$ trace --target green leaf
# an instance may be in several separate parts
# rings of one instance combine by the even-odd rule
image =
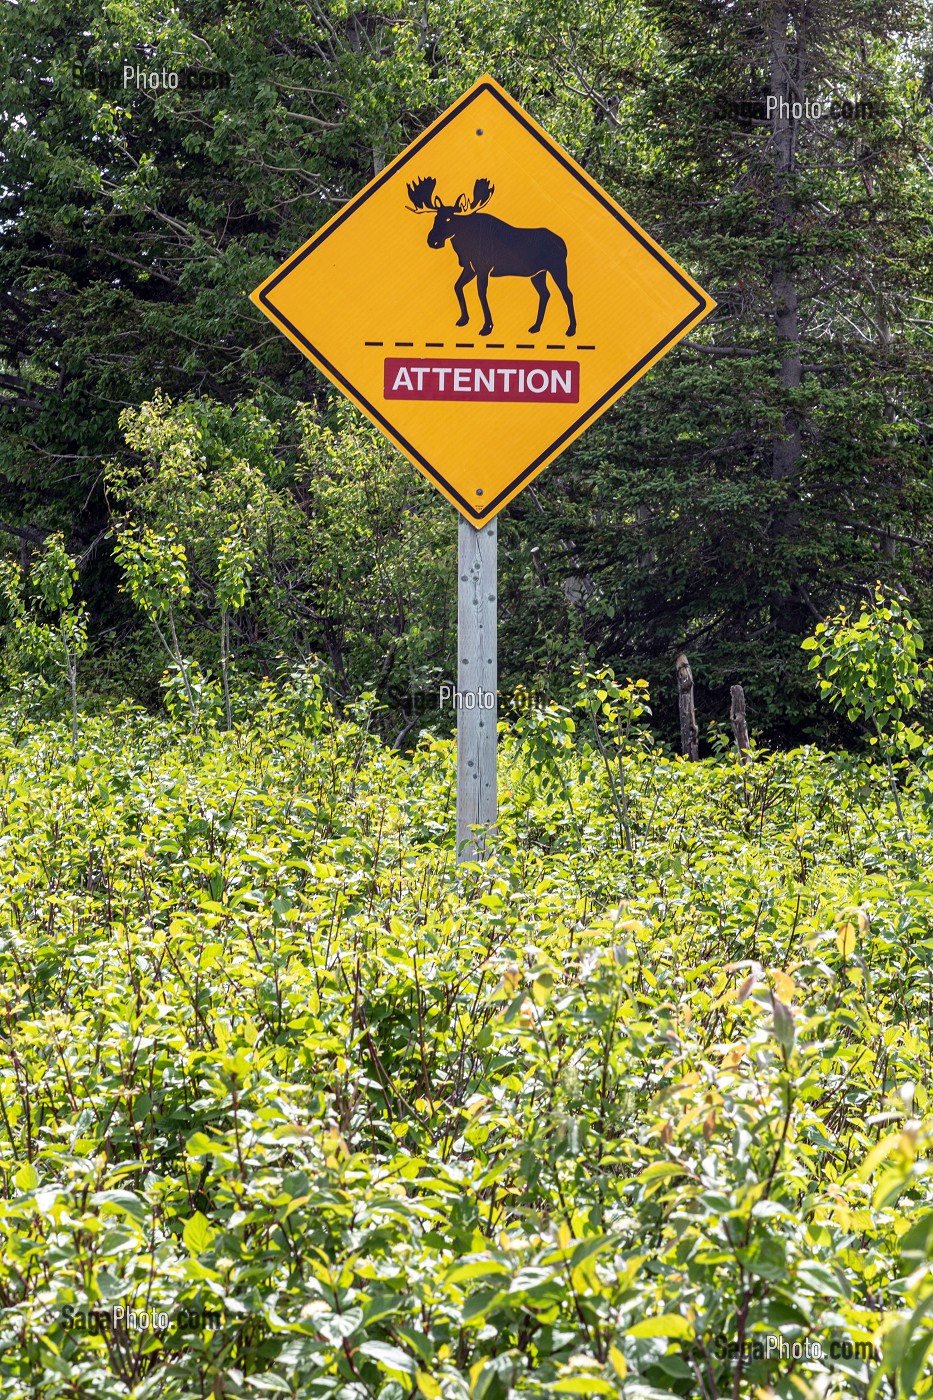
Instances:
[[[832,1297],[847,1298],[849,1295],[834,1270],[827,1265],[816,1261],[805,1261],[797,1267],[796,1275],[798,1281],[813,1289],[814,1292]]]
[[[35,1190],[39,1184],[39,1177],[33,1162],[26,1162],[16,1172],[13,1179],[19,1190],[25,1192]]]
[[[933,1330],[927,1330],[910,1342],[901,1362],[898,1373],[898,1395],[910,1400],[915,1395],[917,1382],[924,1369],[925,1363],[933,1345]]]
[[[361,1354],[375,1360],[382,1369],[398,1373],[414,1376],[417,1368],[415,1359],[394,1345],[385,1342],[373,1340],[362,1342],[356,1350]]]
[[[669,1338],[692,1339],[695,1335],[695,1330],[692,1324],[680,1314],[661,1314],[638,1322],[626,1330],[626,1335],[638,1338],[663,1337]]]
[[[793,1048],[795,1037],[795,1025],[793,1015],[788,1006],[772,994],[772,1004],[774,1033],[785,1052],[789,1055]]]
[[[600,1394],[617,1395],[617,1387],[606,1379],[597,1375],[582,1374],[578,1376],[562,1377],[551,1384],[548,1388],[555,1393],[580,1395],[591,1394]]]
[[[933,1210],[920,1216],[900,1239],[901,1256],[905,1260],[904,1273],[912,1272],[913,1268],[933,1254]]]
[[[492,1275],[507,1275],[509,1271],[506,1265],[496,1259],[490,1258],[455,1265],[445,1276],[445,1283],[456,1283],[470,1281],[476,1278]]]
[[[474,1324],[484,1319],[498,1304],[506,1296],[503,1290],[489,1289],[480,1289],[465,1300],[461,1315],[462,1321],[465,1325]]]
[[[214,1236],[206,1217],[198,1210],[184,1225],[182,1236],[184,1243],[192,1254],[201,1254],[208,1248]]]

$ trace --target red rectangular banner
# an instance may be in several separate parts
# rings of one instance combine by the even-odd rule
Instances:
[[[579,361],[431,359],[393,357],[384,360],[384,398],[429,401],[579,403]]]

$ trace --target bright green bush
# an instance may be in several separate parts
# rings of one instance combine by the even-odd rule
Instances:
[[[808,669],[821,671],[820,692],[838,710],[844,711],[850,721],[860,720],[873,731],[869,744],[878,745],[886,764],[894,803],[902,820],[899,796],[893,769],[892,754],[909,753],[923,745],[923,731],[907,723],[907,717],[920,700],[927,683],[922,672],[922,636],[908,608],[906,597],[896,592],[887,594],[879,581],[869,602],[862,601],[858,617],[853,619],[848,609],[842,608],[835,615],[817,625],[814,634],[803,641],[802,649],[814,652]]]
[[[206,726],[250,714],[249,679],[273,669],[280,654],[318,656],[326,661],[328,691],[344,705],[366,689],[379,693],[385,737],[408,734],[420,718],[437,714],[437,690],[445,671],[455,610],[455,522],[446,514],[424,510],[433,490],[359,413],[342,402],[324,415],[305,405],[277,427],[248,403],[233,409],[206,399],[172,400],[160,393],[120,418],[133,461],[108,464],[107,491],[120,514],[118,558],[128,598],[147,621],[142,635],[152,639],[126,685],[137,698],[153,699],[155,687],[143,682],[160,650],[168,654],[168,708]]]
[[[243,1396],[505,1400],[508,1391],[546,1395],[833,1397],[931,1393],[924,1371],[933,1333],[933,1204],[930,1187],[933,847],[922,771],[902,795],[912,837],[906,841],[882,770],[866,762],[843,788],[836,758],[810,750],[757,758],[752,767],[671,760],[646,743],[599,743],[584,712],[577,749],[566,746],[569,716],[560,712],[502,735],[500,843],[489,866],[454,867],[452,746],[426,738],[406,757],[374,740],[366,704],[337,727],[308,675],[298,704],[265,688],[251,728],[192,735],[129,709],[85,724],[77,765],[65,729],[19,727],[0,736],[0,1306],[0,1382],[4,1399]],[[874,1359],[771,1360],[756,1355],[766,1338],[870,1343]],[[166,1328],[76,1327],[116,1308],[166,1315]],[[624,774],[626,842],[609,778]],[[751,1348],[743,1362],[725,1355],[719,1336]]]
[[[46,690],[46,701],[55,694],[46,677],[47,670],[64,677],[69,692],[72,730],[72,757],[76,757],[78,741],[78,664],[88,649],[87,613],[83,603],[74,602],[74,591],[78,576],[78,563],[67,551],[61,534],[49,536],[30,576],[9,557],[0,558],[0,594],[7,614],[5,654],[0,665],[15,693],[22,698],[26,678],[37,680]]]

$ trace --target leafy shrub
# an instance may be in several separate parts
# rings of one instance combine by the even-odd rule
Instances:
[[[844,710],[850,721],[862,720],[873,732],[869,743],[879,745],[888,770],[893,798],[901,818],[900,800],[893,770],[892,753],[913,751],[923,744],[923,736],[917,727],[907,724],[907,716],[919,701],[926,686],[920,663],[922,636],[906,605],[906,597],[896,593],[886,594],[880,582],[875,585],[871,602],[861,604],[859,616],[854,621],[846,608],[816,626],[814,635],[802,642],[802,648],[814,652],[808,669],[821,668],[820,692],[838,710]]]
[[[206,675],[219,669],[223,712],[228,729],[238,705],[230,683],[234,656],[243,669],[237,691],[249,686],[248,677],[268,672],[280,652],[326,657],[330,692],[347,704],[363,690],[376,690],[384,704],[380,719],[387,731],[408,733],[421,716],[433,710],[455,612],[451,519],[425,508],[433,491],[359,413],[344,403],[323,414],[303,404],[290,422],[277,427],[247,402],[234,408],[203,398],[174,402],[160,392],[138,408],[125,410],[120,419],[133,462],[108,464],[107,491],[131,524],[120,562],[161,586],[130,592],[182,683],[191,657]],[[172,549],[182,550],[184,592],[172,594],[164,565]],[[172,597],[177,636],[154,606],[157,598]],[[188,710],[198,710],[198,695],[191,693]]]
[[[73,595],[78,574],[77,563],[68,553],[61,534],[53,534],[48,538],[28,577],[10,557],[0,560],[0,590],[9,620],[7,627],[8,655],[4,658],[6,671],[12,671],[15,691],[23,693],[24,670],[32,670],[34,680],[42,680],[47,669],[60,672],[64,677],[70,697],[72,732],[72,757],[76,756],[78,741],[78,663],[88,649],[87,615],[83,603],[75,603]]]
[[[86,722],[81,761],[70,764],[64,728],[0,735],[0,1288],[3,1397],[296,1396],[503,1400],[509,1391],[539,1395],[706,1396],[927,1394],[933,1266],[930,1140],[931,868],[933,840],[917,774],[902,793],[913,836],[906,842],[882,770],[864,761],[842,801],[838,759],[812,750],[689,766],[644,743],[567,745],[568,713],[502,732],[500,844],[487,867],[454,865],[453,746],[425,737],[404,757],[374,737],[372,699],[338,725],[308,678],[301,724],[273,689],[257,694],[254,728],[194,735],[131,709]],[[631,850],[622,839],[609,776],[623,775]],[[802,1357],[765,1358],[768,1337]],[[606,693],[613,733],[625,698]]]

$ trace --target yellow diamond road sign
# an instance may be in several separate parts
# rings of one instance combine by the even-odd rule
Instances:
[[[484,76],[258,288],[251,298],[314,364],[371,418],[467,519],[476,524],[496,513],[714,308],[714,301],[526,113],[495,81]]]

